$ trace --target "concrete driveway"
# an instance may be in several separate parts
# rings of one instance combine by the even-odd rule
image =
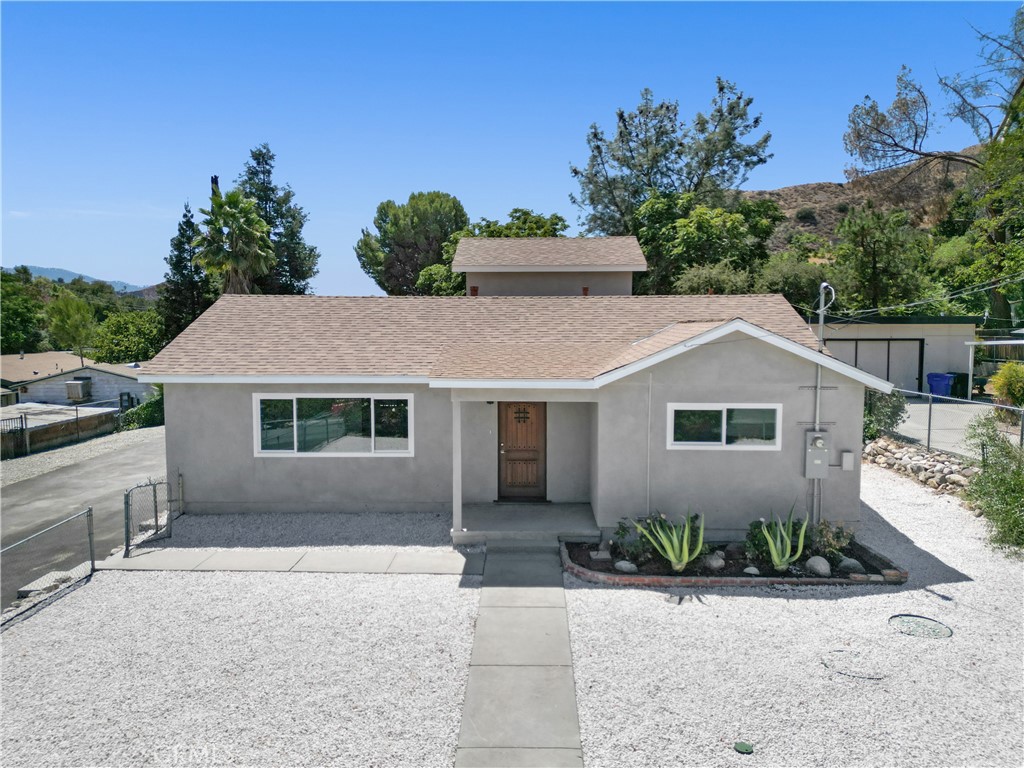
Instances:
[[[1,499],[0,542],[5,547],[91,506],[94,510],[94,532],[97,558],[102,559],[123,540],[123,490],[152,478],[162,477],[166,474],[164,429],[152,429],[129,445],[103,453],[3,487]],[[14,599],[18,588],[51,571],[69,569],[89,559],[85,518],[79,522],[71,523],[3,556],[0,566],[0,606],[5,607]],[[74,447],[86,449],[88,442]]]

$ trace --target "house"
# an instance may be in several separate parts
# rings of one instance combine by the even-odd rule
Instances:
[[[965,342],[974,342],[977,326],[983,324],[984,318],[969,316],[933,316],[911,315],[898,317],[869,316],[853,318],[827,316],[824,334],[826,347],[835,357],[892,383],[898,388],[918,392],[927,392],[927,373],[969,372],[970,355],[965,350]],[[807,316],[807,322],[813,327],[817,326],[817,316]]]
[[[23,355],[4,355],[0,361],[5,385],[16,392],[20,403],[42,403],[62,405],[105,404],[113,403],[115,407],[126,408],[136,405],[153,394],[153,385],[138,381],[140,364],[116,364],[96,363],[86,358],[84,366],[78,356],[62,352],[49,352]]]
[[[479,295],[472,297],[414,297],[223,296],[146,366],[140,380],[164,384],[168,473],[184,475],[186,510],[193,513],[285,511],[410,511],[450,516],[455,543],[540,531],[569,535],[613,528],[623,516],[706,514],[709,539],[743,534],[751,520],[792,509],[855,525],[858,520],[864,388],[892,389],[887,382],[817,350],[817,338],[781,295],[715,296],[549,295]],[[539,244],[525,240],[503,246],[533,250]],[[548,273],[538,272],[536,293],[543,293]],[[578,274],[600,274],[578,263]]]

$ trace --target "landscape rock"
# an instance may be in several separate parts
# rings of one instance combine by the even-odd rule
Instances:
[[[744,543],[740,542],[734,542],[727,545],[724,551],[724,559],[729,560],[743,560],[746,556],[746,551]]]
[[[614,563],[615,569],[621,572],[626,573],[634,574],[638,572],[638,569],[636,565],[626,560],[621,560]]]
[[[759,576],[760,574],[759,569],[753,566],[749,566],[743,570],[743,573],[754,576]]]
[[[844,556],[837,566],[837,571],[845,573],[867,573],[864,567],[858,560]]]
[[[979,473],[981,469],[964,463],[964,459],[937,452],[927,452],[922,450],[920,446],[906,446],[889,439],[879,439],[865,445],[863,452],[863,460],[909,476],[940,493],[958,493],[969,484],[970,478]]]
[[[817,576],[824,577],[831,577],[831,569],[829,563],[825,558],[819,556],[815,556],[808,559],[805,566],[808,571]]]
[[[704,564],[710,571],[721,571],[725,566],[725,560],[716,553],[715,554],[709,555],[704,558]]]

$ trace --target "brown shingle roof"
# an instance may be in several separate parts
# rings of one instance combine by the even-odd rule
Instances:
[[[647,263],[635,237],[621,237],[560,238],[556,237],[538,238],[502,238],[464,237],[459,241],[451,268],[458,272],[482,268],[507,267],[533,267],[550,269],[559,268],[573,270],[620,268],[624,271],[646,271]]]
[[[79,356],[70,352],[54,351],[50,352],[24,354],[23,358],[18,354],[9,354],[0,356],[0,376],[3,380],[15,383],[19,383],[69,371],[79,369],[81,365]],[[90,359],[85,358],[85,365],[93,364]]]
[[[156,375],[430,376],[445,378],[589,378],[647,356],[737,317],[815,350],[815,334],[781,295],[707,296],[497,297],[352,297],[222,295],[214,305],[142,369],[142,373]]]

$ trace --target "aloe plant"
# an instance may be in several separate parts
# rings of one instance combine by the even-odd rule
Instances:
[[[690,544],[690,517],[685,518],[685,523],[674,523],[661,516],[648,522],[650,530],[638,521],[633,521],[639,533],[643,534],[651,543],[659,554],[669,562],[673,570],[679,572],[683,571],[688,563],[695,559],[701,552],[703,547],[704,521],[702,516],[696,543],[691,551]]]
[[[803,552],[804,540],[808,520],[804,519],[800,528],[795,553],[793,549],[793,519],[795,505],[791,508],[786,524],[782,523],[781,518],[776,520],[772,514],[772,521],[768,524],[761,518],[762,531],[767,541],[773,566],[776,571],[783,572],[787,570],[791,564],[799,559]]]

